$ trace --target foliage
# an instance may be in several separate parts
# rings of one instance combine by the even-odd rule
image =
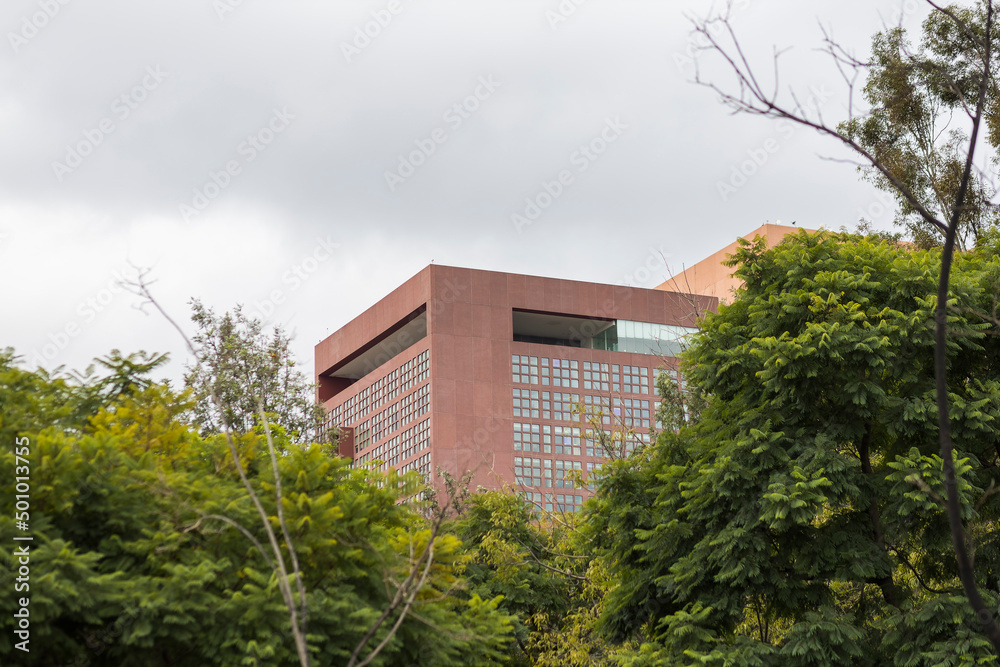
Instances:
[[[982,52],[957,21],[943,12],[935,11],[924,22],[919,45],[915,50],[905,29],[896,26],[875,34],[872,43],[872,57],[863,94],[870,107],[869,113],[841,124],[840,131],[860,144],[926,209],[942,220],[949,219],[958,194],[966,161],[967,134],[952,126],[953,116],[964,115],[974,108],[982,75],[980,71]],[[961,247],[972,247],[1000,223],[1000,214],[991,202],[997,191],[989,176],[979,172],[972,178],[959,222],[958,239]],[[894,196],[899,206],[896,222],[924,247],[943,244],[942,230],[928,223],[914,205],[886,175],[869,165],[861,169],[869,181]],[[993,62],[985,117],[988,125],[987,144],[994,151],[991,160],[997,164],[996,149],[1000,146],[1000,95],[995,79],[1000,63]],[[982,0],[969,7],[952,5],[947,9],[973,32],[978,39],[986,38],[986,1]],[[1000,46],[1000,33],[994,25],[989,39]]]
[[[702,411],[706,403],[706,398],[698,385],[690,385],[682,375],[673,376],[674,372],[668,370],[659,374],[656,379],[657,393],[660,399],[656,414],[656,421],[667,431],[676,432],[690,423],[700,421]]]
[[[600,626],[611,640],[636,639],[642,646],[621,658],[625,665],[878,665],[995,664],[988,641],[982,637],[959,582],[941,498],[933,365],[933,315],[939,252],[907,249],[875,239],[803,231],[768,251],[762,243],[744,243],[732,261],[745,284],[733,304],[708,317],[685,357],[686,376],[708,399],[699,421],[675,433],[665,431],[647,457],[618,462],[601,481],[592,520],[600,556],[614,579]],[[1000,463],[998,428],[1000,413],[1000,341],[987,317],[995,301],[1000,262],[990,251],[957,256],[950,303],[949,386],[963,514],[979,577],[993,610],[1000,604],[1000,554],[996,540],[997,496],[991,493]],[[945,656],[963,656],[960,662],[943,661]]]
[[[202,435],[182,420],[192,400],[159,384],[132,383],[136,389],[103,405],[84,427],[58,420],[47,426],[49,415],[59,416],[58,399],[89,391],[85,386],[16,368],[10,353],[0,365],[0,393],[5,405],[24,405],[4,427],[4,438],[13,433],[29,438],[31,467],[30,654],[13,649],[13,595],[0,597],[0,662],[30,665],[298,665],[289,637],[289,617],[268,560],[270,551],[258,547],[266,539],[221,435]],[[406,480],[349,468],[346,460],[330,456],[321,445],[292,446],[280,427],[274,434],[286,454],[277,461],[284,489],[283,509],[295,543],[308,592],[309,650],[315,664],[343,664],[406,575],[431,533],[420,509],[401,502]],[[497,609],[501,600],[464,593],[467,557],[457,536],[442,532],[435,543],[433,564],[409,615],[372,665],[486,665],[496,663],[510,627],[508,617]],[[252,430],[237,436],[238,451],[273,525],[277,523],[273,477],[261,436]],[[0,501],[0,559],[5,563],[3,587],[10,591],[10,564],[15,534],[11,493]],[[10,439],[0,453],[0,473],[13,479],[14,457]]]
[[[456,526],[457,533],[467,545],[471,560],[466,571],[471,591],[485,598],[503,596],[500,608],[514,617],[514,630],[504,664],[560,667],[610,665],[611,647],[595,631],[594,623],[607,589],[607,577],[590,555],[590,538],[579,529],[584,515],[577,513],[543,513],[506,487],[502,490],[482,491],[470,498],[467,510]]]
[[[204,432],[222,432],[226,427],[238,433],[249,433],[260,420],[259,412],[261,408],[272,424],[277,424],[286,430],[293,442],[306,442],[315,437],[325,415],[322,407],[315,402],[314,388],[296,366],[290,347],[290,338],[277,327],[267,336],[260,321],[246,316],[239,307],[220,316],[194,299],[192,318],[199,330],[194,340],[198,358],[185,377],[186,385],[194,389],[197,400],[194,416]]]
[[[803,106],[793,90],[786,103],[777,84],[777,50],[773,88],[756,74],[732,27],[732,3],[723,15],[694,23],[696,33],[706,41],[702,49],[720,56],[739,85],[729,91],[696,75],[696,82],[715,90],[734,112],[759,115],[808,127],[837,140],[862,160],[862,170],[879,186],[890,191],[902,203],[902,223],[910,225],[919,246],[930,247],[941,237],[941,255],[937,273],[933,358],[939,448],[945,491],[945,509],[959,581],[995,656],[1000,658],[1000,627],[991,604],[981,593],[966,529],[955,466],[955,440],[953,436],[948,325],[951,275],[957,251],[970,248],[970,237],[979,246],[996,242],[995,186],[984,176],[984,163],[975,156],[978,148],[994,148],[994,163],[1000,117],[997,112],[997,8],[992,0],[977,0],[969,7],[931,3],[920,50],[914,53],[903,30],[888,30],[875,38],[872,63],[859,60],[827,33],[824,47],[847,86],[847,120],[836,127],[827,124],[820,109]],[[872,107],[856,118],[855,83],[863,74],[867,80],[864,92]],[[953,120],[968,126],[967,133],[950,127]]]
[[[170,359],[167,354],[152,354],[142,351],[124,356],[115,348],[106,357],[98,358],[82,373],[70,374],[81,386],[80,395],[85,399],[81,407],[86,414],[91,414],[121,396],[126,396],[138,391],[144,390],[155,384],[148,376],[152,371],[167,363]],[[96,375],[95,365],[104,371],[105,375]]]
[[[150,387],[151,381],[145,376],[169,360],[166,354],[149,354],[143,351],[125,356],[117,350],[95,361],[108,374],[96,375],[93,364],[83,373],[64,373],[61,366],[51,372],[41,369],[33,373],[23,370],[17,364],[19,358],[11,347],[0,351],[0,435],[4,442],[12,442],[17,432],[36,431],[49,426],[78,431],[86,430],[88,420],[101,406],[109,404],[118,397],[131,395],[134,391]]]

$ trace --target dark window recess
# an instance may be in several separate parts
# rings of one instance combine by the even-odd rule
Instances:
[[[516,342],[534,343],[552,345],[558,345],[570,347],[582,347],[582,342],[578,340],[555,338],[515,333],[512,338]]]
[[[512,314],[513,341],[578,348],[589,348],[594,336],[615,325],[615,320],[588,317],[564,314],[513,309]]]
[[[663,324],[514,309],[512,313],[513,341],[602,350],[666,356],[675,356],[683,349],[685,336],[694,332],[694,328]]]

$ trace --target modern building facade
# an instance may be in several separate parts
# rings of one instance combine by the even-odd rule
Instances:
[[[725,261],[736,252],[740,242],[736,240],[708,257],[687,268],[659,286],[658,290],[689,292],[713,297],[725,302],[730,300],[734,291],[741,286],[741,282],[733,276],[733,267],[726,266]],[[800,227],[775,224],[766,224],[740,238],[752,240],[763,237],[767,248],[771,248],[778,244],[786,235],[800,231]],[[810,232],[817,230],[805,229]]]
[[[632,430],[621,453],[649,437],[658,403],[654,381],[659,372],[673,372],[680,339],[694,328],[698,315],[716,306],[714,297],[469,269],[430,265],[315,347],[317,395],[330,415],[328,423],[342,428],[341,454],[361,464],[431,475],[439,467],[457,476],[472,471],[474,487],[498,488],[509,483],[542,508],[559,511],[577,508],[590,492],[573,486],[574,476],[585,477],[609,457],[593,426],[593,418],[605,431]]]

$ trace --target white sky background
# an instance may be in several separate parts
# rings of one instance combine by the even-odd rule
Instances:
[[[132,264],[152,267],[156,294],[164,307],[192,333],[187,302],[194,296],[221,312],[240,303],[293,331],[300,364],[311,374],[313,346],[432,261],[441,264],[651,287],[768,220],[810,227],[853,227],[863,212],[880,228],[891,228],[892,212],[848,164],[824,161],[819,156],[846,156],[831,140],[762,119],[729,115],[712,91],[690,84],[690,25],[684,14],[705,15],[713,3],[695,0],[587,0],[554,26],[553,15],[573,0],[398,0],[398,13],[389,15],[390,0],[241,0],[4,0],[0,17],[0,346],[11,345],[33,366],[80,368],[113,348],[170,352],[174,360],[165,373],[177,380],[187,357],[180,339],[162,318],[134,310],[137,299],[118,290],[114,280]],[[765,77],[771,76],[771,46],[793,47],[783,58],[782,81],[803,94],[822,92],[824,117],[834,123],[845,114],[846,91],[834,68],[815,48],[821,45],[820,21],[863,56],[873,33],[899,16],[900,0],[798,1],[738,0],[734,25]],[[574,179],[531,224],[517,228],[510,218],[567,169]],[[438,129],[445,139],[413,174],[390,188],[385,175]],[[720,196],[719,185],[764,145],[778,148],[736,191]],[[240,170],[197,215],[181,211],[233,159]],[[610,118],[626,127],[582,172],[578,148],[599,136]],[[376,12],[392,19],[366,47],[346,58],[344,50]],[[246,139],[267,128],[277,109],[290,116],[252,161]],[[478,90],[482,99],[461,123],[444,113]],[[70,171],[52,166],[82,142],[96,144]],[[908,0],[916,20],[924,4]],[[479,80],[499,83],[491,94]]]

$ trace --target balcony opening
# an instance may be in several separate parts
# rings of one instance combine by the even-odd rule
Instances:
[[[322,402],[328,400],[338,393],[399,355],[427,336],[427,322],[426,303],[389,328],[379,336],[344,359],[337,365],[319,377],[320,388],[319,397]]]
[[[513,341],[573,347],[589,347],[589,341],[615,324],[614,319],[596,318],[514,309],[512,314],[513,322]]]
[[[676,356],[683,349],[685,337],[696,331],[694,328],[663,324],[581,316],[514,309],[512,314],[513,322],[513,341],[600,350],[638,353],[669,357]]]

